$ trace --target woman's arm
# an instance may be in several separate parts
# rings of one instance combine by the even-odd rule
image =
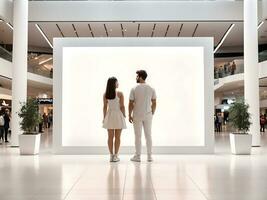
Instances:
[[[120,109],[123,114],[124,117],[126,117],[125,110],[124,101],[124,97],[122,92],[117,93],[119,94],[120,102]]]
[[[103,120],[105,118],[107,110],[107,100],[105,96],[105,93],[103,96]]]

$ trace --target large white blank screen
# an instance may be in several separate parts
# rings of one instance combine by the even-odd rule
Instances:
[[[153,119],[152,135],[154,146],[204,146],[205,139],[204,126],[204,62],[203,47],[63,47],[63,70],[62,79],[63,83],[62,98],[62,146],[106,146],[107,132],[102,126],[103,112],[103,94],[105,90],[107,79],[112,76],[118,77],[119,85],[119,90],[123,92],[125,97],[125,106],[127,111],[130,89],[136,85],[135,74],[136,70],[141,69],[145,69],[148,73],[147,83],[156,89],[157,97],[157,109]],[[134,146],[134,133],[132,125],[127,120],[127,129],[123,130],[121,140],[123,146]]]

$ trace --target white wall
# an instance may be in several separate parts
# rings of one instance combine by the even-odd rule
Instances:
[[[8,22],[12,22],[13,20],[13,5],[12,0],[0,0],[0,18],[3,19]]]
[[[158,88],[158,103],[157,114],[154,118],[154,153],[213,153],[213,78],[212,74],[213,66],[213,43],[211,38],[83,38],[65,38],[63,39],[54,39],[54,82],[53,86],[54,98],[54,149],[56,153],[79,154],[85,153],[92,154],[107,153],[106,142],[106,130],[101,128],[102,114],[102,98],[107,78],[114,75],[118,76],[122,89],[125,93],[125,102],[127,106],[130,88],[135,85],[135,72],[139,67],[149,70],[151,84]],[[133,146],[134,142],[132,125],[128,124],[129,128],[123,132],[124,138],[121,153],[134,153]],[[73,114],[79,112],[79,118],[73,118]],[[166,68],[166,77],[160,71]],[[189,120],[195,127],[188,127]],[[202,53],[198,53],[197,49],[202,49]]]
[[[187,21],[227,21],[225,20],[238,21],[243,20],[243,1],[83,1],[79,2],[75,1],[29,1],[29,21],[136,21],[140,20],[144,21],[170,21],[174,20]]]

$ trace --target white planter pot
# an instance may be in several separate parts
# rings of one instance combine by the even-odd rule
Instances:
[[[231,150],[232,154],[242,155],[246,155],[251,154],[252,139],[252,135],[250,134],[235,134],[231,133],[230,136],[230,140]]]
[[[33,135],[25,134],[21,134],[23,135],[19,135],[19,142],[20,154],[23,155],[32,155],[37,154],[39,153],[40,145],[40,141],[41,135],[39,134]]]

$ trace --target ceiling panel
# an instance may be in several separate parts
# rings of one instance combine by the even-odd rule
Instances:
[[[39,23],[39,25],[40,27],[48,38],[51,43],[53,43],[53,38],[55,38],[62,37],[56,25],[56,23]]]
[[[102,23],[90,23],[90,26],[92,30],[94,37],[107,37],[106,32],[104,26],[104,24]]]
[[[122,35],[122,32],[121,23],[115,22],[113,23],[107,23],[105,24],[107,29],[108,35],[110,37],[122,37],[124,33]]]
[[[153,28],[154,27],[154,23],[148,22],[142,22],[144,23],[140,23],[139,33],[139,37],[151,37]]]
[[[258,33],[259,37],[259,44],[266,44],[267,42],[267,21],[265,21],[263,25],[259,28],[258,32],[259,34]]]
[[[30,46],[43,47],[48,47],[50,48],[49,44],[47,43],[45,39],[41,34],[37,28],[36,29],[35,23],[29,23],[28,28],[28,43]]]
[[[217,45],[220,41],[224,34],[231,24],[232,23],[199,23],[197,30],[196,29],[195,37],[213,37],[214,39],[214,46],[218,46]]]
[[[84,22],[79,22],[81,23],[74,23],[77,33],[79,37],[92,37],[92,35],[89,28],[88,23]]]
[[[181,28],[181,32],[179,36],[180,37],[192,37],[194,31],[197,24],[198,23],[184,23],[182,29]]]
[[[167,37],[178,37],[178,34],[181,28],[182,24],[183,23],[169,23],[169,25],[170,25],[167,33]]]
[[[138,24],[139,23],[122,23],[122,24],[124,31],[124,36],[127,37],[135,37],[137,36]]]
[[[7,44],[12,44],[13,42],[13,32],[11,28],[9,27],[8,26],[5,22],[0,21],[0,43]]]
[[[181,30],[180,37],[191,37],[195,29],[197,23],[191,22],[182,23],[172,22],[157,22],[155,28],[153,37],[164,37],[168,26],[169,25],[168,31],[166,37],[177,37],[182,24],[184,25]],[[214,37],[216,46],[230,25],[230,23],[217,23],[207,22],[205,23],[201,23],[200,22],[195,34],[196,37]],[[136,37],[138,30],[138,22],[105,22],[109,37],[115,37],[122,36],[121,25],[124,31],[124,37]],[[243,23],[235,23],[235,26],[227,37],[222,46],[223,47],[243,46]],[[36,28],[34,23],[29,23],[29,46],[49,47],[44,39]],[[41,28],[47,36],[50,42],[52,43],[54,37],[62,37],[55,23],[49,22],[42,22],[37,24],[39,24]],[[8,44],[12,44],[12,40],[13,31],[4,22],[0,22],[0,43]],[[77,31],[78,37],[90,37],[92,36],[87,22],[75,22],[74,25]],[[104,22],[94,22],[90,23],[94,36],[99,37],[106,37],[106,32],[104,26]],[[140,24],[139,37],[151,37],[154,23],[144,22]],[[71,23],[59,22],[59,26],[65,36],[72,37],[76,36]],[[259,28],[259,44],[267,44],[267,21]]]
[[[153,37],[165,37],[165,34],[167,30],[169,24],[167,23],[157,23],[155,27],[154,33]]]
[[[65,38],[66,37],[77,37],[74,30],[73,25],[72,23],[58,23],[58,27],[59,27],[61,31]]]

